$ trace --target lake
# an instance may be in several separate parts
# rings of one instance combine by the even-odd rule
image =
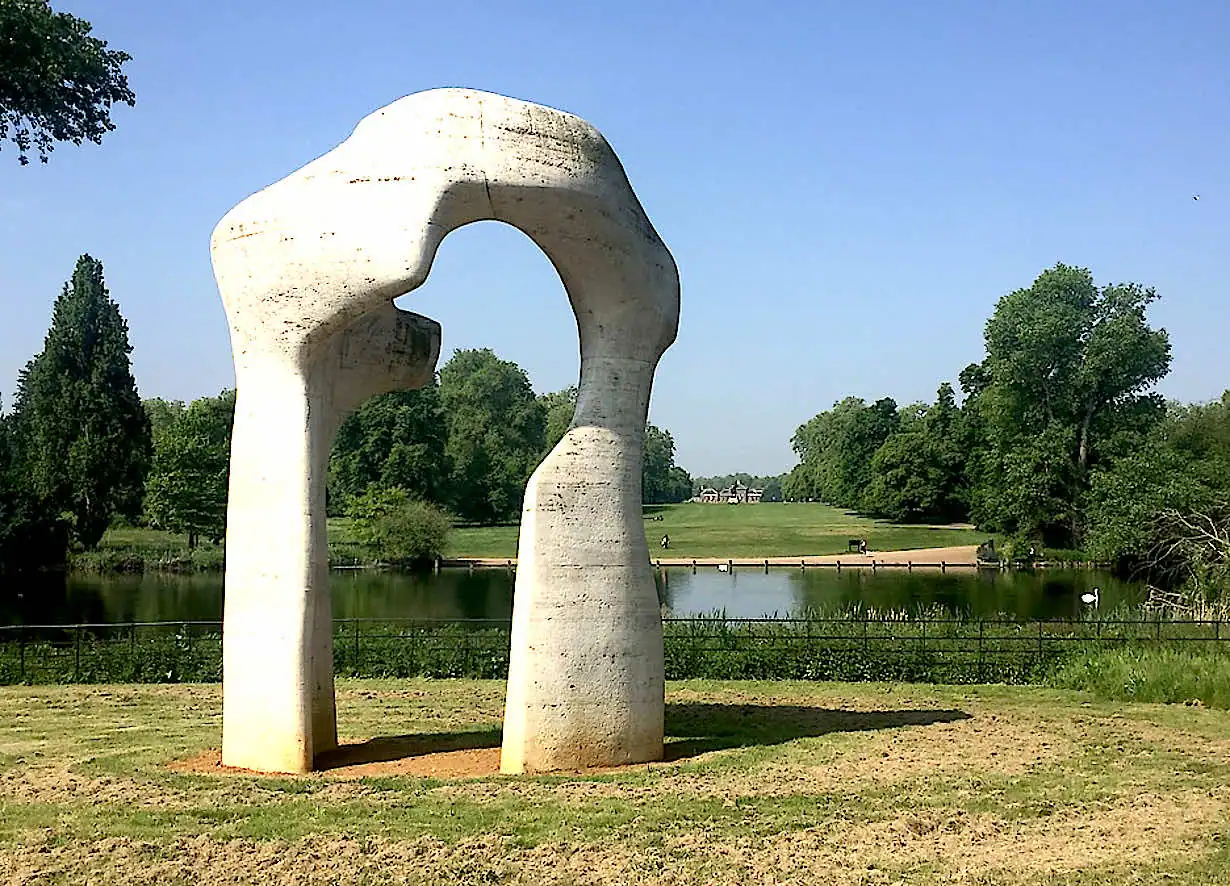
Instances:
[[[1103,609],[1143,601],[1143,587],[1103,572],[1053,569],[1012,571],[953,569],[945,573],[896,569],[865,570],[822,568],[735,569],[731,574],[703,567],[695,573],[689,568],[663,569],[658,576],[659,598],[671,615],[683,616],[724,611],[728,617],[783,616],[809,608],[827,610],[861,606],[883,611],[939,607],[955,614],[985,616],[1006,613],[1025,620],[1074,617],[1083,607],[1079,595],[1098,586]],[[222,619],[223,579],[221,574],[183,575],[149,573],[142,575],[101,576],[76,574],[21,579],[17,605],[0,603],[0,624],[206,620]],[[512,610],[513,573],[505,569],[444,569],[439,575],[339,569],[331,574],[335,618],[508,618]],[[0,601],[14,597],[5,587]]]

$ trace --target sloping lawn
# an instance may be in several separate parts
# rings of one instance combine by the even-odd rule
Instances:
[[[764,503],[752,505],[684,504],[645,507],[645,531],[652,555],[661,553],[660,540],[665,533],[670,537],[669,557],[773,557],[835,554],[846,550],[848,538],[866,538],[871,549],[881,551],[977,544],[987,539],[987,535],[965,527],[943,526],[904,526],[853,515],[843,510],[816,503]],[[492,527],[454,529],[447,554],[451,557],[516,557],[517,525]]]

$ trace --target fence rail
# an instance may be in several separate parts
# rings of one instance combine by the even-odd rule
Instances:
[[[1159,617],[1039,621],[921,617],[889,619],[865,615],[793,618],[667,618],[663,620],[667,677],[874,680],[915,680],[927,682],[1032,682],[1070,655],[1123,644],[1173,644],[1186,648],[1205,647],[1230,653],[1230,631],[1223,622],[1174,619]],[[167,622],[92,623],[0,626],[0,684],[24,683],[220,681],[222,622],[209,619]],[[497,678],[507,676],[510,619],[419,619],[349,618],[334,621],[334,663],[339,675],[375,677],[446,676]]]

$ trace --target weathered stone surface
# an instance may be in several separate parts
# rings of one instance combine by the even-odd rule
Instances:
[[[663,675],[661,625],[640,515],[643,429],[656,362],[675,337],[679,310],[678,277],[673,260],[643,212],[614,153],[595,129],[575,115],[473,90],[445,89],[411,95],[365,118],[346,141],[327,154],[241,203],[219,223],[212,237],[213,266],[230,324],[238,387],[228,519],[224,657],[224,763],[262,771],[309,771],[315,754],[336,746],[323,482],[329,446],[341,418],[370,395],[427,383],[438,357],[440,334],[435,322],[394,308],[390,300],[421,285],[444,235],[471,221],[494,218],[521,229],[543,249],[560,273],[577,319],[581,356],[579,403],[571,428],[530,480],[523,513],[502,766],[508,773],[655,759],[662,753]]]

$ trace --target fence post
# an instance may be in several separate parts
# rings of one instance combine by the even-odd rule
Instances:
[[[25,682],[25,631],[23,627],[18,633],[19,641],[19,675],[22,682]]]
[[[82,628],[79,623],[76,627],[75,644],[75,659],[74,682],[78,682],[80,678],[81,652],[82,632]]]
[[[1039,665],[1042,664],[1044,657],[1044,644],[1043,623],[1040,619],[1038,622],[1038,643]]]
[[[978,624],[979,628],[978,633],[978,672],[979,680],[985,679],[984,644],[984,620],[980,618]]]
[[[864,655],[867,655],[869,651],[869,614],[865,609],[862,613],[863,619],[863,649]]]
[[[925,613],[920,620],[921,628],[921,640],[920,651],[925,657],[926,644],[926,631],[927,619]]]
[[[360,651],[359,624],[358,617],[352,620],[353,626],[353,653],[354,665],[353,663],[354,675],[357,677],[361,675],[360,670]]]

